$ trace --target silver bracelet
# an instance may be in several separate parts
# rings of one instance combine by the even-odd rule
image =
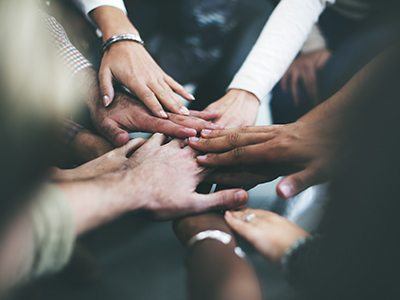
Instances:
[[[113,36],[103,43],[102,49],[103,53],[107,51],[110,47],[112,45],[119,42],[124,41],[131,41],[139,44],[144,45],[144,41],[141,39],[140,35],[136,34],[118,34],[120,35],[115,35]]]
[[[233,237],[229,234],[219,230],[207,230],[198,233],[194,236],[188,241],[187,245],[189,248],[193,246],[197,243],[204,240],[208,239],[212,239],[220,242],[226,245],[227,245],[231,242],[232,238]]]
[[[197,243],[204,240],[209,239],[215,240],[227,245],[231,242],[232,238],[233,237],[229,234],[219,230],[207,230],[199,233],[194,236],[188,241],[187,246],[190,248],[194,246]],[[246,255],[244,251],[238,246],[234,248],[234,253],[240,258],[245,259]]]

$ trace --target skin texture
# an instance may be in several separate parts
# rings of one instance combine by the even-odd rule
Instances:
[[[200,299],[253,300],[262,299],[261,290],[256,274],[250,264],[245,260],[240,258],[234,253],[234,249],[237,245],[234,237],[229,245],[223,245],[217,241],[208,240],[195,244],[190,250],[186,263],[188,278],[188,287],[189,293],[188,298],[192,300]],[[200,215],[182,218],[174,221],[174,230],[176,235],[185,247],[189,239],[198,233],[205,230],[219,230],[232,235],[233,233],[228,226],[221,215],[216,213],[208,213]]]
[[[123,146],[110,151],[103,152],[104,154],[80,166],[73,169],[62,170],[60,169],[54,169],[52,175],[52,179],[59,182],[83,180],[95,178],[109,173],[119,171],[127,162],[131,154],[145,143],[144,139],[139,138],[132,140]],[[97,149],[97,153],[103,149]]]
[[[282,257],[285,253],[295,242],[301,238],[307,237],[310,235],[297,225],[278,215],[269,211],[249,209],[239,211],[225,212],[225,219],[233,231],[243,237],[251,244],[266,258],[274,262],[279,262]],[[245,222],[245,217],[254,213],[254,218],[249,222]]]
[[[292,64],[284,76],[281,81],[281,88],[286,92],[291,92],[295,104],[299,106],[300,100],[300,93],[299,91],[300,83],[303,83],[307,93],[314,103],[318,103],[318,71],[323,68],[331,56],[331,52],[326,49],[321,49],[312,52],[300,55]]]
[[[92,119],[97,129],[111,142],[116,146],[121,146],[128,142],[129,138],[128,131],[155,132],[163,133],[173,137],[184,138],[194,136],[201,130],[206,128],[211,129],[215,129],[221,127],[206,120],[212,120],[218,115],[211,112],[193,112],[192,116],[185,116],[169,113],[168,119],[164,119],[153,116],[147,108],[139,101],[135,100],[124,94],[117,94],[115,103],[106,108],[98,101],[89,105]]]
[[[102,137],[87,130],[83,129],[76,135],[69,145],[67,153],[75,162],[82,163],[95,159],[107,152],[111,151],[115,147]]]
[[[214,121],[218,124],[226,128],[233,128],[245,126],[249,126],[253,125],[256,121],[258,111],[260,103],[256,96],[246,91],[242,90],[232,89],[223,97],[217,101],[208,106],[205,110],[206,111],[218,113],[220,116]]]
[[[197,158],[200,165],[215,169],[208,179],[215,182],[232,186],[252,187],[260,183],[272,180],[282,175],[289,175],[280,182],[277,187],[278,195],[286,199],[291,197],[310,186],[325,181],[329,176],[327,172],[330,167],[331,158],[337,146],[332,134],[316,124],[310,124],[300,121],[296,123],[285,125],[251,127],[229,130],[222,130],[212,131],[200,138],[189,138],[189,145],[198,151],[208,153]]]
[[[190,113],[185,106],[182,105],[179,96],[191,101],[195,98],[190,94],[178,83],[161,69],[143,46],[134,42],[128,41],[114,44],[105,52],[101,62],[101,66],[99,72],[99,79],[104,106],[110,105],[114,99],[115,92],[113,86],[114,80],[124,85],[142,101],[152,114],[161,118],[167,118],[166,110],[178,114],[189,115]],[[120,10],[109,6],[103,6],[94,10],[90,15],[103,33],[103,41],[105,41],[114,35],[127,33],[138,34],[138,32],[130,22],[126,15]]]
[[[202,195],[195,192],[197,186],[203,179],[206,171],[197,164],[194,151],[188,146],[183,146],[182,141],[174,140],[167,143],[166,137],[161,134],[155,134],[128,158],[129,154],[141,144],[142,140],[133,140],[127,145],[108,154],[94,162],[89,162],[95,169],[91,175],[97,177],[77,180],[58,183],[60,187],[64,190],[75,216],[77,232],[82,233],[87,231],[126,213],[139,210],[148,211],[155,219],[164,220],[220,208],[232,208],[245,205],[248,195],[244,190],[238,189],[226,190],[206,195]],[[103,175],[107,171],[111,172]],[[86,201],[81,201],[82,197]]]

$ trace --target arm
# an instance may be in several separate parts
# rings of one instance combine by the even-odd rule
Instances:
[[[106,158],[112,160],[118,153],[123,159],[114,172],[72,181],[51,184],[35,196],[30,207],[20,214],[20,218],[15,219],[2,241],[7,246],[0,249],[0,277],[11,281],[8,285],[38,277],[46,273],[58,271],[68,262],[76,237],[85,233],[127,213],[142,210],[149,212],[158,219],[168,219],[220,208],[234,208],[245,204],[247,200],[247,193],[239,189],[226,190],[207,195],[201,195],[195,192],[196,187],[204,178],[204,172],[197,164],[192,150],[188,147],[182,148],[181,142],[176,140],[166,143],[166,137],[157,133],[129,158],[126,153],[131,153],[143,142],[134,140],[123,147],[107,154]],[[7,288],[1,285],[0,288]]]
[[[188,100],[194,100],[194,97],[190,94],[179,84],[169,76],[160,68],[142,45],[131,41],[123,41],[112,45],[104,54],[99,73],[99,78],[103,102],[105,106],[110,105],[114,97],[113,79],[125,86],[141,100],[150,110],[154,115],[163,118],[167,118],[164,108],[174,113],[178,114],[189,115],[190,113],[181,102],[178,96],[179,95]],[[108,6],[100,6],[90,12],[90,16],[102,32],[104,42],[114,35],[125,34],[133,34],[138,35],[139,33],[122,10]]]
[[[224,245],[217,241],[206,240],[196,244],[191,248],[187,260],[187,266],[189,295],[189,299],[195,300],[200,299],[220,300],[225,299],[242,299],[255,300],[262,299],[261,290],[256,274],[246,260],[238,257],[234,252],[236,245],[235,239],[228,245]],[[205,230],[219,230],[227,233],[232,234],[226,223],[221,215],[210,213],[178,220],[174,222],[174,230],[179,240],[186,246],[189,239],[198,233]]]
[[[333,0],[282,0],[274,11],[263,30],[257,42],[228,89],[238,89],[250,92],[257,96],[257,98],[261,100],[271,91],[273,87],[281,78],[302,47],[313,26],[317,21],[326,4],[335,2]]]
[[[127,11],[123,0],[73,0],[85,15],[89,16],[89,13],[96,9],[97,8],[103,6],[108,6],[120,9],[122,12],[127,13]]]
[[[245,128],[233,130],[218,131],[203,131],[202,139],[192,138],[189,144],[195,149],[209,154],[198,157],[198,161],[201,165],[213,168],[219,167],[213,179],[222,184],[229,184],[225,180],[233,179],[234,186],[243,181],[244,175],[235,168],[246,171],[265,179],[272,179],[283,175],[287,175],[277,186],[277,193],[285,199],[293,196],[313,185],[329,180],[336,164],[340,163],[351,149],[347,146],[353,135],[358,134],[350,130],[353,128],[351,122],[359,118],[368,109],[375,98],[370,96],[376,92],[377,88],[388,77],[381,74],[389,74],[390,69],[383,66],[395,67],[395,64],[384,63],[386,59],[390,63],[390,56],[385,53],[378,57],[357,74],[350,82],[332,97],[315,108],[295,123],[284,125]]]
[[[221,117],[217,119],[217,123],[227,128],[233,128],[254,125],[256,120],[260,101],[265,98],[275,85],[281,78],[300,50],[304,43],[312,27],[317,21],[320,14],[325,7],[325,3],[334,2],[334,0],[282,0],[271,16],[264,28],[258,40],[241,68],[234,78],[230,86],[226,95],[214,103],[208,106],[206,110],[211,110],[220,113]]]
[[[302,48],[301,53],[294,61],[286,72],[281,81],[281,87],[283,91],[288,92],[290,91],[294,101],[297,106],[300,102],[300,94],[299,92],[300,84],[304,85],[308,97],[315,103],[319,101],[318,80],[319,71],[323,68],[331,56],[331,51],[327,47],[326,42],[318,26],[314,25],[307,39]]]

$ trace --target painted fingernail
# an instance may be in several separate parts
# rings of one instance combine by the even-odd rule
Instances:
[[[289,184],[285,183],[279,186],[279,189],[281,193],[284,198],[289,198],[293,196],[294,190],[293,186]]]
[[[180,113],[184,115],[190,115],[190,111],[184,106],[182,106],[179,110]]]
[[[201,162],[205,162],[207,159],[207,155],[201,155],[203,156],[199,156],[198,155],[197,160]]]
[[[159,113],[160,117],[165,118],[167,119],[168,117],[167,113],[164,111],[163,110],[159,111]]]
[[[189,140],[191,142],[198,142],[199,140],[199,138],[197,137],[190,137]]]
[[[111,100],[109,96],[108,95],[104,95],[103,98],[103,103],[105,107],[107,107],[111,104]]]
[[[209,135],[209,133],[210,135],[212,131],[213,130],[205,129],[201,131],[201,134],[205,136]]]
[[[189,99],[192,100],[196,100],[193,94],[189,94]]]
[[[247,195],[248,194],[244,191],[239,191],[237,192],[236,192],[234,196],[236,201],[242,201],[246,199]]]

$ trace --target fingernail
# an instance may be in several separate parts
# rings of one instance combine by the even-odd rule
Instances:
[[[236,201],[242,201],[246,199],[247,195],[248,194],[244,191],[239,191],[237,192],[236,192],[234,196]]]
[[[184,130],[186,131],[185,132],[188,136],[189,137],[193,137],[197,135],[197,131],[194,129],[188,128]]]
[[[168,118],[168,116],[166,112],[162,110],[160,112],[159,110],[159,115],[163,118]]]
[[[284,183],[279,186],[279,189],[281,193],[284,198],[289,198],[293,196],[294,189],[291,184]]]
[[[107,107],[111,104],[111,100],[109,96],[108,95],[104,95],[103,98],[103,103],[105,107]]]
[[[189,94],[189,99],[192,100],[196,100],[193,94]]]
[[[214,123],[210,123],[210,128],[219,130],[222,129],[224,128],[220,125]]]
[[[205,136],[209,135],[209,133],[210,135],[212,131],[213,130],[205,129],[201,131],[201,134]]]
[[[184,106],[182,106],[179,110],[180,113],[184,115],[190,115],[190,111]]]
[[[201,155],[203,156],[198,156],[197,159],[199,161],[203,161],[204,163],[207,159],[207,155]]]
[[[200,139],[197,137],[190,137],[189,140],[191,142],[198,142]]]

